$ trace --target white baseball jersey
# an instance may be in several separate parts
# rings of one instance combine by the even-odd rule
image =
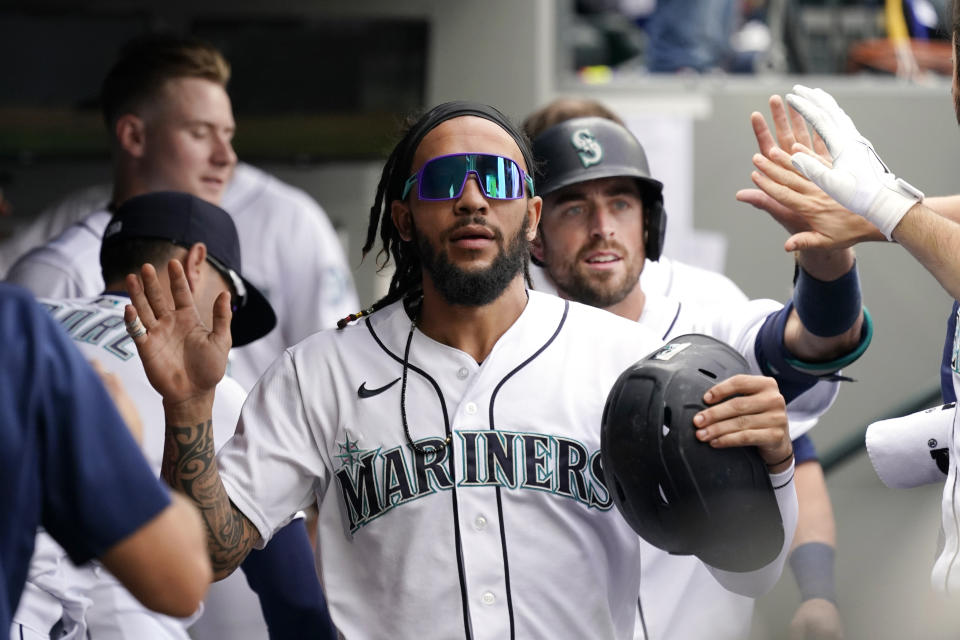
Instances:
[[[319,505],[318,563],[333,620],[345,638],[389,637],[404,638],[633,638],[640,581],[639,539],[615,508],[600,466],[600,419],[609,389],[622,371],[663,343],[650,330],[606,312],[531,290],[525,309],[480,365],[469,355],[413,331],[404,407],[412,440],[428,446],[451,434],[451,445],[427,456],[413,455],[401,421],[403,354],[412,323],[398,302],[343,330],[322,332],[287,350],[252,389],[233,439],[221,450],[217,461],[228,495],[267,541],[297,511],[316,501]],[[791,470],[771,477],[788,534],[778,559],[756,572],[737,574],[713,570],[726,587],[755,596],[772,586],[780,575],[797,517]]]
[[[188,640],[186,627],[193,619],[179,620],[147,610],[107,571],[94,562],[79,568],[71,563],[65,551],[45,533],[40,532],[29,572],[28,584],[14,620],[28,628],[48,630],[62,617],[68,638],[84,638],[88,628],[91,637],[108,640],[112,638],[173,638]],[[165,428],[161,397],[149,384],[132,341],[127,334],[123,320],[123,308],[130,300],[124,296],[102,295],[97,297],[62,301],[47,299],[39,300],[61,324],[88,359],[99,361],[105,369],[117,375],[136,406],[143,422],[143,441],[141,447],[150,465],[159,475],[165,438]],[[225,377],[218,386],[214,407],[214,441],[219,447],[232,436],[246,394],[235,380]],[[238,585],[244,588],[233,605],[231,615],[246,617],[254,638],[265,638],[267,633],[257,597],[246,584],[240,571],[229,578],[212,586],[213,591],[228,589],[234,594]]]
[[[282,182],[254,167],[240,163],[237,168],[220,205],[231,214],[238,231],[243,262],[242,272],[269,300],[277,316],[277,327],[266,336],[231,352],[230,375],[247,390],[284,348],[298,342],[319,329],[334,327],[337,320],[360,309],[349,268],[338,237],[325,213],[308,194]],[[22,256],[7,274],[8,281],[20,284],[41,297],[64,299],[97,295],[104,287],[99,262],[99,253],[103,232],[112,215],[106,210],[108,193],[98,206],[88,209],[83,219],[63,230],[56,238]],[[67,200],[53,210],[70,212],[63,218],[75,215],[76,209]],[[78,197],[89,203],[89,193],[83,192]]]
[[[960,428],[960,414],[955,405],[952,426],[948,436],[949,462],[948,472],[943,493],[941,515],[941,528],[944,539],[944,545],[934,565],[931,576],[932,587],[942,593],[953,595],[960,593],[960,482],[958,482],[958,462],[960,458],[960,438],[957,433]],[[960,398],[960,322],[956,322],[951,362],[954,392]]]
[[[638,606],[640,611],[634,640],[684,640],[691,638],[709,637],[713,640],[739,640],[749,635],[755,599],[726,590],[710,573],[706,566],[694,556],[672,555],[641,541],[642,575]],[[645,295],[645,304],[638,322],[666,341],[687,333],[703,333],[717,338],[741,350],[752,347],[761,318],[783,306],[771,300],[750,301],[732,281],[722,275],[661,257],[660,263],[646,261],[640,283]],[[792,401],[788,407],[792,438],[797,438],[815,425],[817,420],[832,404],[838,392],[839,384],[822,382]],[[555,291],[555,287],[543,269],[534,267],[537,286]],[[721,305],[718,293],[727,297]]]
[[[29,220],[15,226],[10,237],[0,241],[0,278],[5,278],[8,271],[18,259],[32,249],[46,243],[71,225],[82,220],[92,212],[102,208],[111,196],[111,188],[109,184],[98,184],[72,193],[65,199],[33,216]]]
[[[641,287],[645,294],[675,297],[684,300],[696,301],[699,305],[710,306],[715,304],[724,305],[739,302],[745,302],[748,298],[734,282],[723,274],[684,263],[662,255],[657,261],[646,260],[640,278]]]

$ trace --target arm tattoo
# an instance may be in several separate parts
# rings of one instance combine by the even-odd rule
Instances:
[[[259,539],[257,530],[229,499],[217,470],[214,451],[212,419],[192,426],[177,426],[167,425],[161,476],[172,488],[185,494],[199,509],[207,530],[208,548],[216,579],[226,577],[240,564]]]

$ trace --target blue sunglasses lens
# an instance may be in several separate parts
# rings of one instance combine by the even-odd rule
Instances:
[[[452,199],[460,193],[467,171],[467,156],[448,156],[429,161],[422,169],[419,187],[419,194],[421,198],[438,199]]]
[[[435,158],[427,162],[420,172],[419,195],[421,199],[430,200],[452,199],[459,196],[470,172],[475,173],[486,196],[495,199],[518,199],[524,197],[524,183],[522,171],[513,160],[499,156],[483,154],[461,154]]]

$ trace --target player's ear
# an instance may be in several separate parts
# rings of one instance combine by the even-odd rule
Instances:
[[[144,121],[138,116],[130,112],[119,117],[115,123],[114,132],[118,143],[121,149],[132,157],[141,158],[145,153],[146,143],[145,128]]]
[[[187,254],[182,260],[185,272],[191,291],[196,291],[203,277],[203,265],[206,263],[207,251],[205,243],[199,242],[194,244],[187,250]]]
[[[534,236],[530,242],[530,254],[537,264],[543,264],[544,254],[542,232],[538,226],[536,227]]]
[[[412,230],[413,226],[412,217],[412,213],[408,205],[404,201],[398,200],[391,201],[391,218],[400,236],[403,240],[408,242],[412,240],[413,236]]]
[[[541,217],[543,200],[538,196],[533,196],[527,202],[527,214],[529,226],[527,230],[527,240],[533,242],[539,235],[539,222]]]

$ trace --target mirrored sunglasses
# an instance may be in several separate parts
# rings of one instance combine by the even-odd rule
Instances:
[[[406,199],[415,182],[418,184],[418,199],[429,201],[456,199],[460,197],[471,174],[475,176],[485,196],[491,199],[507,200],[524,198],[524,185],[528,189],[531,197],[535,195],[533,180],[512,159],[496,155],[476,153],[459,153],[432,158],[423,165],[418,172],[410,177],[405,183],[401,199]]]

